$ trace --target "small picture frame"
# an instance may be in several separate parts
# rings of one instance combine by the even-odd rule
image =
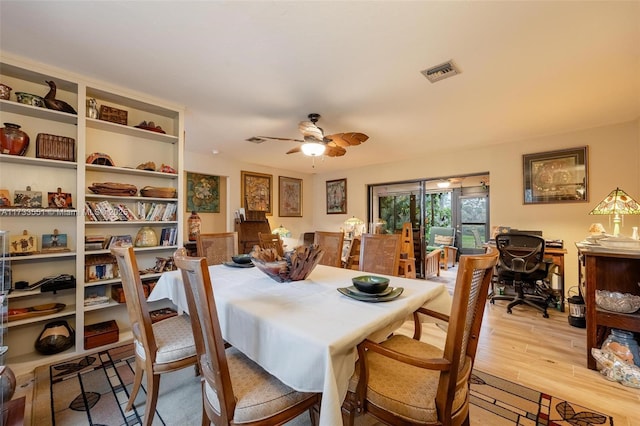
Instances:
[[[46,252],[69,251],[67,240],[67,234],[60,234],[56,228],[53,234],[43,234],[42,236],[41,251]]]
[[[58,188],[57,192],[48,192],[48,207],[51,208],[63,209],[72,208],[72,197],[70,193],[65,193],[61,191],[61,188]]]
[[[11,255],[29,255],[34,254],[38,252],[38,241],[36,236],[30,234],[25,230],[22,235],[16,236],[10,236],[9,253]]]
[[[12,207],[11,200],[9,190],[5,189],[0,189],[0,208]]]
[[[347,214],[347,178],[341,179],[326,181],[326,214]]]
[[[587,146],[581,147],[523,155],[523,187],[524,204],[540,204],[574,202],[588,202],[588,153]]]
[[[302,217],[302,190],[303,180],[289,177],[279,176],[279,216],[284,217]]]
[[[42,208],[42,192],[38,191],[31,191],[31,187],[29,185],[25,191],[19,190],[14,191],[14,206],[22,208]]]
[[[85,274],[86,272],[85,281],[88,282],[92,282],[117,278],[118,276],[117,264],[111,263],[88,265],[85,268]]]

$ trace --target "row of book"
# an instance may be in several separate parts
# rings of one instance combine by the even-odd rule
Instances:
[[[117,203],[112,203],[105,200],[97,202],[86,201],[85,206],[85,218],[89,221],[109,222],[122,221],[173,221],[176,219],[177,207],[176,203],[137,202],[133,210],[125,204]]]
[[[87,234],[85,237],[85,251],[109,249],[113,247],[121,247],[133,245],[133,239],[131,235],[112,235],[114,236],[99,234]],[[173,246],[177,245],[177,236],[178,232],[176,227],[165,227],[161,229],[159,241],[159,246]]]

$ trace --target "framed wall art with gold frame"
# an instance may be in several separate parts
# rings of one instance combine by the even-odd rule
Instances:
[[[279,216],[284,217],[302,217],[302,190],[303,180],[301,179],[279,176]]]
[[[272,175],[245,171],[241,171],[241,203],[247,211],[262,211],[269,215],[272,214]]]
[[[534,204],[576,202],[588,202],[588,146],[581,147],[523,155],[523,162],[524,204]]]

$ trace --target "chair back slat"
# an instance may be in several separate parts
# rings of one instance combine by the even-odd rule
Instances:
[[[204,378],[215,392],[220,405],[220,421],[213,421],[214,424],[229,424],[232,419],[235,408],[235,400],[225,350],[225,345],[218,318],[214,295],[206,259],[181,256],[176,256],[175,263],[181,272],[191,319],[195,342]]]
[[[453,298],[448,330],[443,356],[452,362],[451,371],[441,374],[439,387],[436,399],[443,407],[453,401],[452,395],[456,392],[456,385],[467,381],[461,379],[470,374],[475,359],[480,331],[490,283],[493,275],[493,269],[498,259],[498,251],[490,247],[486,253],[479,255],[463,255],[460,259]]]
[[[399,269],[399,263],[401,243],[401,235],[397,234],[361,234],[360,249],[359,270],[367,272],[397,276]]]
[[[259,231],[258,236],[261,249],[272,249],[276,250],[277,254],[282,257],[284,254],[283,242],[278,234],[261,233]]]
[[[127,311],[135,339],[141,342],[146,352],[147,359],[155,359],[155,355],[157,351],[157,346],[152,327],[152,323],[143,289],[136,258],[133,247],[127,247],[111,248],[111,254],[116,258],[126,302]]]
[[[238,236],[237,232],[227,232],[225,233],[219,233],[199,234],[196,241],[197,247],[197,253],[198,257],[206,257],[208,265],[216,265],[231,261],[231,256],[238,254]]]
[[[342,263],[341,259],[344,237],[344,232],[329,232],[315,231],[314,244],[317,244],[324,252],[319,264],[330,266],[341,267]]]

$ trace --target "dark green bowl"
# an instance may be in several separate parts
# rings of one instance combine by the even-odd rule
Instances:
[[[246,264],[251,263],[251,256],[248,254],[239,254],[241,255],[236,255],[232,256],[233,263],[234,262],[240,264]]]
[[[376,294],[381,293],[386,290],[389,284],[389,279],[384,277],[376,276],[361,276],[352,278],[352,282],[357,289],[363,292],[371,294]]]

